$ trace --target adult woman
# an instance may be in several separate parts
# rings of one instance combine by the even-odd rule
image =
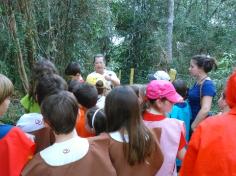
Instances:
[[[110,140],[109,154],[117,174],[119,176],[133,175],[138,176],[148,175],[153,176],[160,168],[162,164],[163,160],[163,156],[160,149],[159,145],[151,131],[145,126],[142,120],[140,113],[140,108],[138,98],[135,94],[132,89],[126,86],[121,86],[113,89],[108,95],[105,102],[105,113],[107,117],[107,126],[108,134],[101,134]],[[157,133],[162,131],[158,129],[154,130]]]
[[[207,117],[209,112],[211,108],[212,100],[216,93],[216,89],[214,85],[212,80],[208,77],[208,73],[214,68],[216,69],[217,68],[216,61],[214,58],[204,55],[195,55],[197,56],[193,56],[190,62],[189,72],[196,80],[195,84],[193,86],[189,91],[188,96],[188,98],[192,113],[191,126],[192,130],[194,130],[199,123]]]

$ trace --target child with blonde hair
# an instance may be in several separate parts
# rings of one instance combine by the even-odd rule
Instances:
[[[19,176],[21,171],[24,166],[32,156],[34,153],[34,144],[19,128],[9,125],[0,123],[0,157],[1,155],[0,164],[0,170],[1,176]],[[10,103],[10,96],[12,95],[13,91],[13,85],[11,81],[5,76],[1,74],[0,75],[0,116],[2,116],[7,110]]]

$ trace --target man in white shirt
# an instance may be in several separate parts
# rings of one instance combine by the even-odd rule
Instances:
[[[94,65],[94,69],[96,70],[88,75],[86,80],[87,80],[92,77],[94,77],[97,73],[102,75],[104,77],[108,84],[111,88],[116,86],[120,85],[120,81],[114,72],[109,70],[106,70],[105,65],[105,61],[106,63],[104,55],[100,54],[98,54],[94,56],[94,62],[93,60]]]

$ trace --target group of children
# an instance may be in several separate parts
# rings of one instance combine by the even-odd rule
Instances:
[[[0,123],[0,155],[5,158],[1,160],[0,167],[1,175],[5,176],[58,175],[68,175],[72,176],[81,175],[117,175],[121,176],[134,175],[140,176],[147,175],[169,176],[177,175],[179,161],[176,166],[176,158],[183,160],[185,156],[189,132],[191,115],[189,106],[186,100],[187,88],[183,80],[176,80],[172,83],[168,80],[158,80],[154,79],[146,85],[118,86],[106,93],[106,83],[102,77],[93,81],[84,82],[78,63],[70,63],[64,72],[72,79],[68,83],[59,75],[55,66],[49,60],[41,60],[36,63],[33,72],[30,91],[21,101],[28,114],[23,115],[17,123],[16,127]],[[5,75],[0,75],[0,117],[6,112],[13,89],[11,81]],[[103,97],[103,103],[96,104],[101,97]]]

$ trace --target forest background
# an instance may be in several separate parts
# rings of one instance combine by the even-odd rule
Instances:
[[[65,66],[72,61],[78,61],[81,65],[84,79],[93,69],[93,54],[100,53],[106,54],[107,64],[110,69],[118,73],[121,72],[121,83],[125,84],[129,83],[130,69],[134,67],[134,83],[147,83],[147,73],[153,73],[157,70],[167,70],[174,67],[178,72],[177,77],[186,80],[189,86],[194,82],[188,72],[189,63],[192,56],[196,54],[207,54],[216,58],[218,62],[218,69],[210,74],[217,87],[218,96],[222,90],[227,78],[235,64],[236,58],[236,0],[0,0],[0,72],[8,76],[14,82],[15,90],[10,110],[5,116],[4,121],[8,123],[14,123],[23,112],[19,104],[19,98],[23,96],[28,89],[29,85],[28,81],[31,73],[32,66],[36,61],[42,57],[50,58],[55,64],[63,77]],[[217,111],[215,98],[213,110]]]

